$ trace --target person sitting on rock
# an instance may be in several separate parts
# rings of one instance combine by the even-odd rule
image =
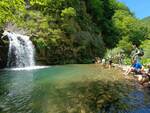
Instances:
[[[101,63],[101,59],[99,57],[95,57],[95,64],[100,64]]]
[[[109,69],[110,67],[111,69],[112,65],[113,62],[111,57],[109,60]]]
[[[145,69],[144,68],[141,63],[136,60],[134,60],[131,67],[128,69],[127,70],[124,74],[125,75],[127,75],[131,72],[135,72],[137,74],[143,73],[141,72]]]

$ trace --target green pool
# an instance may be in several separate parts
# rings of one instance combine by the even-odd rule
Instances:
[[[138,105],[143,106],[139,109],[143,110],[149,111],[149,100],[148,90],[145,95],[144,90],[135,90],[130,93],[129,89],[130,85],[127,83],[123,83],[125,82],[124,78],[119,75],[112,73],[116,73],[115,69],[111,70],[107,69],[104,69],[99,66],[95,65],[65,65],[63,66],[51,66],[39,69],[21,70],[14,70],[8,69],[0,70],[0,113],[91,113],[97,113],[106,112],[110,113],[116,111],[119,113],[120,110],[128,110],[130,105],[134,106],[136,109]],[[130,98],[130,96],[135,97],[137,96],[137,98]],[[133,100],[129,103],[128,99]],[[138,100],[140,96],[140,102]],[[139,104],[135,103],[138,101]],[[143,100],[146,98],[148,100]],[[133,111],[136,112],[136,110]]]

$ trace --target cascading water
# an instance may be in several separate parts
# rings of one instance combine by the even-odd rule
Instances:
[[[26,36],[10,32],[5,32],[5,36],[6,34],[9,40],[9,45],[8,56],[7,67],[21,68],[24,67],[30,67],[35,65],[34,58],[34,47],[31,41],[30,41],[28,36]]]

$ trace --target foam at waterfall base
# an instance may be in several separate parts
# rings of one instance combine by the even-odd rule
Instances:
[[[9,70],[18,71],[27,70],[27,71],[40,69],[47,68],[51,67],[49,66],[32,66],[28,67],[18,68],[6,68],[3,70]]]

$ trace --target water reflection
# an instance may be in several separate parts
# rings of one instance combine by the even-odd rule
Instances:
[[[127,99],[126,97],[124,102],[128,104],[130,107],[130,109],[128,109],[128,113],[150,113],[150,98],[148,93],[150,90],[146,88],[147,89],[142,88],[144,89],[136,89],[130,93],[128,98]]]

